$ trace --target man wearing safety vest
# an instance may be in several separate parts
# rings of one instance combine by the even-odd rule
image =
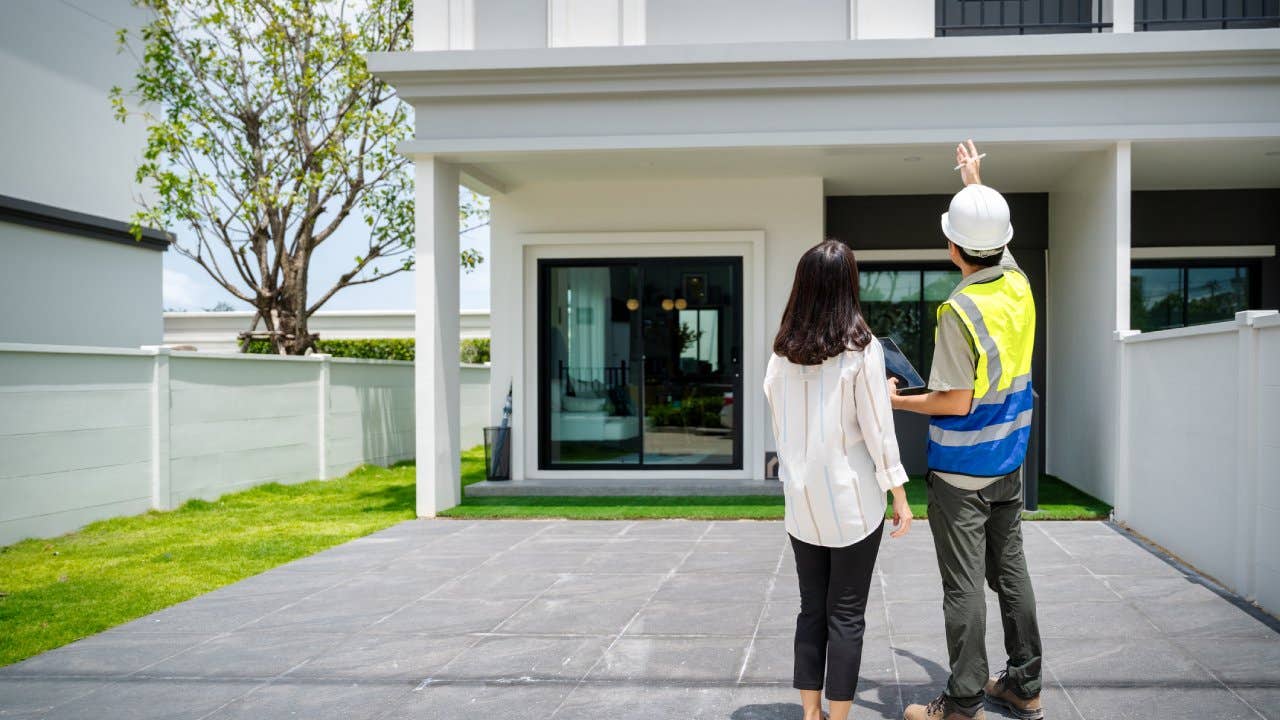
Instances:
[[[972,142],[957,146],[957,159],[965,185],[941,217],[942,232],[948,239],[951,259],[964,278],[938,310],[935,352],[926,394],[900,396],[891,381],[893,407],[931,416],[928,443],[928,516],[943,584],[945,626],[951,673],[945,692],[928,704],[906,707],[905,720],[941,720],[984,718],[984,698],[1025,720],[1044,718],[1040,702],[1041,648],[1034,597],[1026,565],[1021,531],[1022,491],[1021,472],[1030,437],[1032,406],[1031,368],[1035,329],[1035,308],[1029,283],[1006,248],[1013,235],[1008,205],[1000,193],[980,183],[980,157]],[[999,677],[990,677],[986,652],[984,580],[998,594],[1008,660]]]

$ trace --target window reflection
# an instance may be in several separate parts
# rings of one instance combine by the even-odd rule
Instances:
[[[957,270],[910,268],[871,268],[860,271],[860,296],[864,316],[876,336],[892,337],[922,375],[927,375],[933,355],[937,308],[949,295],[962,277]]]
[[[1162,264],[1137,266],[1131,269],[1131,327],[1146,332],[1182,326],[1231,320],[1237,312],[1247,309],[1255,291],[1252,266],[1247,264],[1231,265]]]

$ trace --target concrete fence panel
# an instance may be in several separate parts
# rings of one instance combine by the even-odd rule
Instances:
[[[110,350],[67,352],[56,346],[23,345],[23,352],[12,352],[0,346],[0,544],[24,537],[56,534],[97,519],[145,511],[151,504],[151,403],[154,358],[142,351]]]
[[[1275,561],[1274,548],[1280,547],[1280,530],[1272,520],[1280,504],[1280,376],[1280,316],[1274,311],[1242,311],[1234,321],[1122,337],[1121,455],[1117,465],[1117,517],[1235,591],[1273,612],[1280,610],[1280,562]]]
[[[408,363],[389,364],[382,362],[345,359],[331,359],[326,435],[328,443],[326,475],[335,478],[364,463],[387,465],[412,457],[414,452],[414,406],[412,365]]]
[[[1256,358],[1257,380],[1256,409],[1258,421],[1256,431],[1257,442],[1256,469],[1257,488],[1255,512],[1254,569],[1257,602],[1274,613],[1280,611],[1280,557],[1276,554],[1280,544],[1280,501],[1280,314],[1254,320],[1253,326],[1256,332]]]
[[[120,349],[0,343],[0,544],[66,532],[98,519],[174,507],[191,498],[209,499],[266,482],[295,482],[339,476],[364,463],[389,464],[414,457],[413,364],[408,362],[338,359],[325,356],[289,357],[172,352],[166,348]]]
[[[202,356],[197,353],[173,353],[169,370],[170,424],[170,508],[192,498],[208,499],[266,482],[300,482],[318,477],[319,431],[318,399],[321,362],[297,361],[268,356]]]

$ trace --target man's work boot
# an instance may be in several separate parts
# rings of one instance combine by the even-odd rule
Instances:
[[[944,694],[937,697],[927,705],[911,704],[904,710],[904,720],[985,720],[985,713],[981,705],[971,710],[962,709]]]
[[[998,677],[990,678],[984,689],[987,699],[997,706],[1007,711],[1020,720],[1042,720],[1044,715],[1039,695],[1029,698],[1024,698],[1018,695],[1008,683],[1006,674],[1002,672]]]

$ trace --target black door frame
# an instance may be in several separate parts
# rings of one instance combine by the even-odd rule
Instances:
[[[535,401],[537,405],[537,470],[579,470],[583,471],[612,470],[646,471],[665,470],[687,471],[694,470],[742,470],[744,466],[745,429],[743,425],[743,396],[744,374],[743,341],[745,301],[742,290],[744,286],[743,270],[744,260],[742,256],[672,256],[543,258],[537,260],[536,360],[537,364]],[[550,403],[546,393],[551,369],[547,360],[547,342],[549,275],[553,267],[590,267],[632,265],[637,266],[639,291],[643,294],[646,264],[655,264],[671,260],[687,261],[730,262],[734,268],[734,285],[732,292],[737,304],[730,348],[737,347],[736,368],[730,368],[734,387],[733,411],[734,425],[733,460],[729,463],[703,464],[692,463],[649,465],[644,464],[645,381],[643,359],[639,364],[639,423],[640,463],[558,463],[550,461]]]

